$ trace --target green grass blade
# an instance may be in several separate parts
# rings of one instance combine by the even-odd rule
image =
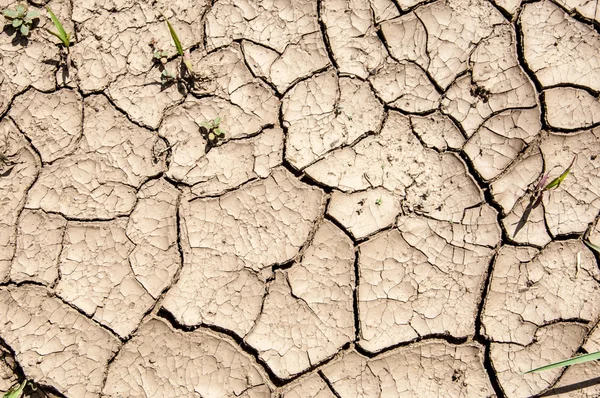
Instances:
[[[558,177],[553,180],[549,183],[542,189],[545,191],[551,189],[556,188],[561,184],[568,175],[569,174],[574,163],[576,159],[576,155],[572,161],[568,168]]]
[[[177,50],[178,54],[182,57],[184,55],[184,51],[181,43],[175,31],[168,18],[163,14],[162,14],[165,19],[172,38]]]
[[[572,358],[562,361],[547,365],[525,372],[525,374],[529,373],[542,371],[556,368],[568,366],[572,365],[586,362],[598,359],[600,359],[600,351],[594,353],[586,354]]]
[[[584,241],[583,243],[591,249],[600,254],[600,246],[594,244],[588,241]]]
[[[58,33],[50,31],[49,32],[61,40],[63,44],[66,48],[67,50],[69,49],[70,39],[70,33],[68,36],[67,34],[63,27],[61,23],[52,11],[48,5],[47,7],[46,7],[51,19],[55,26],[58,32]]]

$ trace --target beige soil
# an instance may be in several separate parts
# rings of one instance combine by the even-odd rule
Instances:
[[[0,395],[20,380],[29,379],[50,396],[79,398],[172,397],[332,398],[459,397],[599,396],[598,363],[523,376],[523,371],[600,347],[600,273],[597,256],[582,243],[584,239],[600,245],[600,10],[596,3],[579,0],[272,0],[216,0],[153,2],[138,0],[30,0],[30,6],[41,11],[39,25],[25,41],[7,27],[0,39]],[[179,76],[184,73],[161,12],[169,17],[194,65],[194,78],[161,83],[162,67]],[[53,27],[43,7],[47,2],[74,37],[68,69],[61,62],[58,40],[43,29]],[[532,190],[545,173],[558,177],[576,155],[572,172],[558,189],[545,193],[539,206],[528,209]],[[218,117],[225,137],[210,140],[203,124]],[[153,61],[151,42],[168,53],[165,65]],[[0,8],[13,7],[13,0],[0,0]]]

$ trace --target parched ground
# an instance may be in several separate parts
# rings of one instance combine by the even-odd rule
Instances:
[[[47,3],[76,37],[66,70],[43,9],[46,0],[29,1],[43,13],[29,40],[22,40],[6,27],[0,40],[0,393],[21,379],[31,380],[52,397],[232,397],[325,398],[599,396],[598,363],[525,375],[526,370],[600,348],[600,258],[583,244],[584,239],[600,245],[600,13],[597,2],[578,0],[435,0],[170,0],[52,0]],[[160,11],[168,16],[190,56],[197,76],[192,80],[161,84],[162,67],[176,74],[180,63]],[[559,188],[545,193],[539,206],[531,208],[532,191],[545,174],[557,177],[575,159],[571,173]],[[208,139],[202,124],[218,117],[225,136],[215,142]],[[154,62],[151,42],[169,53],[164,67]],[[14,3],[0,0],[2,10]]]

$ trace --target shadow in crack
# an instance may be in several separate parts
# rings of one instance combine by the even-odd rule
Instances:
[[[564,386],[552,389],[542,394],[536,396],[538,397],[551,397],[556,396],[578,390],[586,388],[600,384],[600,377],[597,377],[581,382],[571,384]]]

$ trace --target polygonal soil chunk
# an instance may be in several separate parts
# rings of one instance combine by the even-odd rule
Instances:
[[[0,322],[0,337],[15,351],[16,357],[27,378],[39,383],[51,386],[63,394],[74,397],[98,397],[104,380],[107,365],[120,346],[119,340],[110,333],[51,295],[45,288],[32,285],[26,285],[18,287],[0,287]]]
[[[597,49],[600,44],[600,36],[593,28],[575,20],[550,1],[546,0],[529,4],[524,7],[519,20],[522,28],[524,56],[528,66],[543,86],[549,86],[559,84],[573,84],[581,86],[586,86],[593,90],[600,91],[600,58]]]
[[[482,315],[482,325],[487,336],[494,341],[503,342],[510,342],[522,345],[532,344],[537,329],[552,322],[567,319],[595,320],[600,314],[598,303],[600,299],[600,276],[593,254],[579,241],[569,240],[549,243],[542,251],[527,247],[504,246],[500,251],[495,261],[488,293]]]
[[[374,88],[383,101],[392,107],[399,109],[406,112],[419,113],[433,110],[437,108],[440,100],[440,95],[423,70],[418,66],[410,62],[397,63],[387,61],[370,79]]]
[[[381,31],[386,39],[387,46],[394,59],[410,61],[415,63],[424,69],[428,68],[430,60],[427,51],[427,33],[423,24],[414,13],[409,13],[401,17],[392,19],[381,24]]]
[[[407,209],[426,213],[437,219],[458,221],[462,219],[464,210],[481,202],[483,196],[467,172],[465,165],[453,154],[439,154],[435,151],[424,148],[411,130],[409,118],[396,112],[390,112],[380,134],[375,136],[366,137],[353,146],[333,151],[324,158],[306,169],[306,173],[319,182],[349,192],[377,187],[383,187],[404,200]]]
[[[343,0],[325,0],[320,3],[322,7],[321,14],[322,21],[325,25],[330,47],[339,72],[355,75],[365,79],[382,64],[387,56],[387,51],[377,35],[377,31],[374,25],[372,10],[368,0],[358,0],[350,2]]]
[[[245,339],[248,344],[259,351],[259,355],[278,377],[287,378],[303,371],[334,355],[345,344],[354,338],[354,320],[352,299],[354,282],[354,252],[352,243],[348,237],[330,222],[324,221],[317,231],[301,262],[293,266],[287,273],[277,272],[273,283],[269,286],[260,317],[255,326]]]
[[[360,246],[358,301],[360,329],[360,347],[368,351],[376,352],[391,346],[431,334],[446,334],[457,337],[474,334],[474,323],[486,270],[492,255],[492,248],[500,241],[500,231],[495,222],[495,213],[489,206],[471,212],[461,225],[415,217],[400,217],[397,230],[389,231],[372,239]]]
[[[278,0],[267,2],[256,0],[249,0],[241,3],[235,0],[224,0],[214,4],[206,16],[206,31],[207,51],[230,44],[234,40],[247,39],[273,49],[282,54],[290,43],[297,43],[306,35],[319,31],[317,17],[316,2],[312,0],[297,0],[290,2],[283,0]]]
[[[434,2],[418,8],[415,12],[424,25],[427,32],[427,48],[430,60],[428,72],[443,89],[447,88],[458,75],[467,69],[469,57],[478,42],[492,33],[494,25],[506,22],[498,10],[493,7],[489,2],[482,0],[471,1],[467,0],[451,0],[444,2]]]
[[[102,222],[69,222],[66,228],[63,248],[60,259],[60,278],[56,286],[56,292],[60,297],[100,323],[109,327],[122,337],[127,337],[138,325],[145,312],[152,306],[154,300],[136,279],[129,264],[128,258],[134,246],[125,233],[126,220],[120,219],[114,221]]]
[[[316,32],[302,37],[298,43],[293,43],[287,46],[284,52],[280,54],[272,50],[252,42],[244,41],[243,44],[244,53],[248,64],[256,75],[264,77],[274,85],[279,93],[283,93],[298,80],[326,67],[330,64],[326,49],[320,32]]]
[[[374,95],[368,84],[355,79],[345,78],[338,79],[335,71],[328,71],[299,83],[284,96],[282,110],[284,123],[288,131],[288,137],[286,143],[286,158],[294,167],[301,169],[312,163],[329,151],[347,144],[351,144],[366,134],[378,130],[383,119],[383,107]]]
[[[406,396],[417,397],[449,396],[456,397],[488,397],[494,394],[483,364],[483,348],[477,344],[452,345],[437,339],[400,348],[372,359],[367,359],[354,352],[350,352],[339,360],[325,367],[323,373],[339,397],[384,397],[397,398]]]
[[[15,125],[9,119],[0,120],[0,282],[5,281],[8,276],[15,249],[16,237],[16,226],[19,214],[24,204],[27,192],[38,175],[39,161],[27,140],[22,136]]]
[[[161,320],[153,319],[142,325],[136,336],[126,343],[109,368],[103,396],[108,397],[145,397],[149,396],[172,397],[238,397],[249,398],[270,397],[270,390],[254,361],[228,340],[208,331],[181,332],[174,330]]]
[[[61,159],[43,168],[38,179],[28,193],[26,207],[30,209],[41,209],[47,212],[57,212],[67,217],[81,219],[108,219],[121,215],[127,214],[133,209],[136,199],[136,189],[125,183],[127,176],[123,171],[107,164],[103,155],[91,154],[72,156]]]
[[[137,76],[126,75],[120,77],[113,83],[112,83],[106,92],[115,104],[120,109],[128,115],[133,121],[153,129],[157,128],[162,120],[164,111],[168,108],[180,103],[184,98],[178,84],[174,84],[163,86],[160,82],[160,76],[152,76],[146,74]]]
[[[588,127],[600,123],[600,101],[594,96],[584,90],[567,87],[558,87],[551,89],[545,90],[543,98],[546,109],[545,117],[549,126],[560,129],[576,129]]]
[[[577,157],[569,175],[565,179],[558,188],[547,192],[543,199],[546,221],[550,234],[554,236],[562,234],[583,233],[591,222],[596,218],[600,209],[600,194],[596,189],[600,184],[600,138],[600,128],[593,129],[576,134],[564,135],[550,134],[541,142],[540,147],[544,158],[545,170],[550,173],[550,180],[561,175],[570,164],[575,156]]]
[[[37,35],[34,30],[25,47],[17,43],[12,43],[13,37],[3,32],[0,38],[0,114],[4,113],[15,95],[24,91],[31,86],[42,91],[51,91],[55,89],[56,81],[54,75],[56,67],[52,62],[43,62],[49,60],[59,61],[58,48],[48,44],[46,40]],[[9,3],[4,2],[2,9],[8,9]]]
[[[82,100],[78,93],[72,90],[62,90],[49,94],[42,93],[32,89],[23,95],[18,97],[13,103],[9,114],[19,127],[31,141],[40,154],[43,162],[51,162],[73,151],[77,140],[80,136],[82,131],[82,121],[83,115]]]
[[[163,289],[168,286],[180,266],[181,262],[177,239],[177,209],[180,193],[174,186],[162,180],[153,180],[144,185],[138,193],[138,201],[129,219],[126,230],[127,236],[136,246],[129,256],[131,268],[136,278],[153,298],[158,298]]]
[[[102,158],[108,165],[120,170],[127,176],[123,183],[134,186],[140,186],[147,178],[158,174],[166,169],[165,158],[159,154],[165,149],[164,143],[157,135],[132,123],[112,106],[103,95],[87,97],[84,103],[85,107],[84,132],[77,154],[84,153],[100,154]]]
[[[439,111],[425,116],[411,116],[410,120],[414,132],[427,147],[431,147],[444,152],[448,149],[461,149],[465,140],[461,132],[448,116],[442,115]]]
[[[282,398],[334,398],[336,397],[324,381],[318,374],[313,373],[306,377],[298,379],[286,386],[281,395]]]
[[[268,178],[252,183],[219,198],[209,199],[182,200],[181,228],[185,233],[182,242],[184,254],[184,265],[178,281],[169,291],[163,303],[164,308],[171,312],[178,321],[186,325],[196,325],[202,322],[229,329],[244,337],[253,325],[260,311],[266,278],[271,274],[269,267],[286,262],[293,258],[307,239],[315,221],[322,211],[323,193],[319,190],[300,183],[285,169],[277,168]]]
[[[401,207],[400,200],[382,187],[359,192],[348,194],[337,191],[333,192],[327,211],[329,215],[335,219],[349,231],[355,239],[361,239],[377,231],[391,226],[397,216],[401,211]]]
[[[462,126],[469,137],[491,116],[508,109],[532,107],[537,106],[536,93],[532,84],[521,68],[517,55],[514,33],[510,25],[503,25],[496,26],[491,35],[480,42],[469,56],[469,62],[472,67],[471,73],[459,78],[448,90],[442,102],[442,110],[456,119]]]
[[[53,283],[58,276],[58,259],[61,251],[66,220],[59,215],[48,214],[42,211],[33,211],[25,209],[21,214],[19,221],[17,232],[16,249],[11,268],[10,279],[16,282],[33,281],[49,285]]]
[[[490,358],[498,379],[500,386],[508,398],[525,397],[535,396],[553,384],[561,372],[559,368],[537,373],[522,374],[527,371],[545,365],[567,359],[575,355],[582,342],[584,337],[588,330],[584,325],[572,323],[558,322],[537,329],[530,344],[524,345],[506,342],[498,343],[492,342],[490,346]]]
[[[471,159],[476,170],[484,179],[489,180],[494,178],[504,171],[541,130],[540,113],[538,108],[521,110],[508,110],[491,117],[474,133],[464,147],[464,151]]]

